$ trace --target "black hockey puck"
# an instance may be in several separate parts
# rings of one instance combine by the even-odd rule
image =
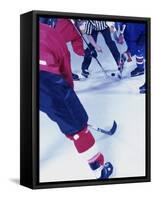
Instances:
[[[115,76],[115,73],[111,73],[111,76]]]

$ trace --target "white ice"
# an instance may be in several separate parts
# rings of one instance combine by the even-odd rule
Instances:
[[[145,176],[145,95],[139,93],[139,87],[144,83],[145,75],[132,78],[129,77],[130,71],[136,67],[135,59],[131,63],[126,65],[123,74],[124,79],[120,80],[111,79],[105,76],[95,60],[92,61],[89,69],[91,74],[88,79],[74,82],[76,92],[87,112],[89,116],[89,123],[102,128],[109,128],[112,124],[113,120],[117,120],[118,128],[116,132],[113,136],[108,136],[98,132],[91,130],[95,138],[99,150],[104,154],[105,161],[111,161],[114,167],[114,172],[112,178],[126,177]],[[72,142],[67,139],[60,131],[56,123],[50,120],[44,113],[40,112],[40,182],[45,182],[77,180],[95,179],[95,177],[88,165],[77,152]],[[117,69],[115,62],[109,50],[105,44],[103,37],[99,34],[98,41],[102,48],[104,53],[99,53],[99,59],[105,69],[109,70],[113,70]],[[70,44],[68,44],[71,53],[72,71],[80,75],[81,71],[81,65],[83,58],[78,56],[73,53]],[[127,47],[125,46],[119,46],[118,47],[121,52]]]

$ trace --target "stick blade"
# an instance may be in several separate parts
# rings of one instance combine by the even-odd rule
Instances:
[[[115,120],[113,123],[113,125],[109,132],[109,135],[113,135],[117,129],[117,124]]]
[[[115,132],[117,128],[117,124],[115,120],[114,121],[111,129],[107,131],[107,130],[100,129],[99,131],[108,135],[113,135]]]

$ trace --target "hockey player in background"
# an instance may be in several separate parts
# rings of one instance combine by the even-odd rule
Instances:
[[[59,25],[59,30],[57,24],[56,27],[58,28],[49,28],[49,26],[45,24],[40,23],[40,35],[39,33],[40,39],[39,49],[40,61],[40,110],[46,113],[51,120],[55,121],[58,125],[62,133],[65,134],[66,138],[73,142],[75,147],[77,151],[88,163],[91,169],[95,174],[97,179],[107,179],[112,174],[113,168],[112,164],[109,162],[104,163],[104,158],[103,154],[99,151],[97,149],[96,141],[87,126],[88,118],[87,114],[76,94],[73,88],[73,83],[70,60],[70,54],[66,45],[66,40],[72,42],[74,37],[80,37],[72,26],[69,26],[69,20],[65,20],[60,22],[63,27]],[[84,54],[83,45],[77,45],[77,43],[73,43],[75,51],[80,54]]]
[[[120,27],[119,43],[122,45],[125,39],[127,46],[128,47],[127,52],[130,52],[131,56],[136,56],[136,67],[131,73],[131,75],[132,77],[144,74],[144,70],[145,54],[145,24],[141,23],[120,23],[122,22],[117,23],[117,25],[118,29]],[[145,93],[146,89],[146,84],[144,84],[139,88],[140,92],[141,93]]]
[[[120,54],[114,41],[112,40],[109,26],[108,26],[106,21],[88,20],[81,20],[77,23],[76,23],[77,25],[84,34],[86,34],[87,37],[89,41],[89,44],[85,52],[85,56],[82,65],[82,75],[88,78],[89,74],[88,68],[89,68],[92,58],[93,57],[97,58],[97,52],[103,52],[102,48],[97,44],[97,38],[99,33],[101,33],[104,38],[106,44],[110,50],[114,58],[120,72],[121,72],[123,67],[123,63],[121,59],[120,58]],[[89,50],[92,51],[92,54],[89,53]]]
[[[131,53],[131,56],[136,56],[136,63],[137,67],[131,72],[131,76],[135,76],[139,75],[144,74],[144,68],[145,50],[145,25],[142,23],[118,23],[118,27],[119,25],[120,27],[119,44],[123,44],[125,38],[125,40],[128,48],[127,51]]]

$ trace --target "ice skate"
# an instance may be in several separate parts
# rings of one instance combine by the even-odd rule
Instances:
[[[113,166],[110,162],[106,162],[104,165],[103,169],[102,169],[100,178],[98,179],[105,180],[103,179],[108,179],[109,177],[113,172]]]
[[[131,73],[131,77],[140,76],[138,75],[143,75],[144,73],[144,69],[142,68],[136,67]]]
[[[81,76],[82,75],[86,78],[88,78],[89,74],[90,74],[87,69],[83,69],[85,70],[82,70]]]

